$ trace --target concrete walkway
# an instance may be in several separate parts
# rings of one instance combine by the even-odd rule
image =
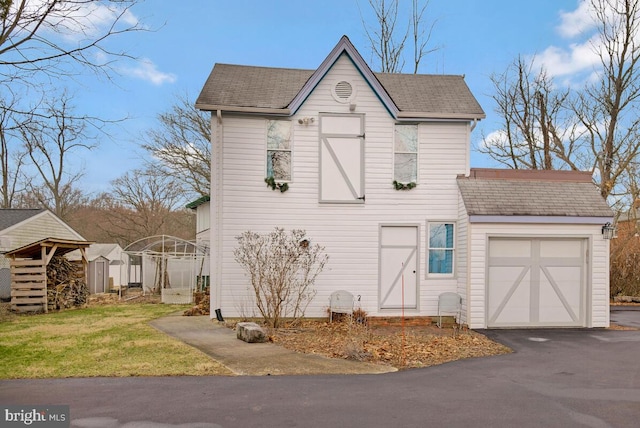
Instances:
[[[154,320],[150,324],[155,328],[200,350],[225,366],[237,375],[261,376],[267,375],[354,374],[376,374],[397,371],[392,367],[362,362],[330,358],[318,355],[304,354],[289,350],[271,343],[246,343],[236,338],[236,332],[222,325],[206,316],[183,316],[179,313]]]

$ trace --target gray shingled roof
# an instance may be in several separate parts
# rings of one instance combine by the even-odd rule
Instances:
[[[459,176],[457,181],[468,216],[560,216],[583,217],[612,217],[613,213],[591,180],[590,174],[576,171],[533,171],[472,169],[469,177]]]
[[[464,81],[464,77],[459,75],[395,74],[385,73],[374,73],[401,112],[447,113],[454,114],[460,113],[484,116],[484,112]]]
[[[0,231],[1,231],[30,218],[44,211],[44,209],[0,209]]]
[[[286,109],[315,70],[290,69],[221,64],[215,64],[196,102],[197,106],[215,106],[222,107]],[[439,114],[452,114],[473,115],[484,118],[484,112],[465,83],[463,76],[447,75],[423,75],[374,73],[377,78],[401,112],[415,112]]]
[[[273,68],[223,64],[215,64],[195,104],[237,107],[252,107],[282,109],[286,108],[315,70]]]

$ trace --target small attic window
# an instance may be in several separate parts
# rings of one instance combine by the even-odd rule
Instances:
[[[338,82],[333,86],[332,91],[333,98],[337,101],[343,103],[347,103],[351,101],[354,97],[355,93],[353,85],[347,81],[343,80]]]

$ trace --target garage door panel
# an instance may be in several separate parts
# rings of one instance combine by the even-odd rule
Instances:
[[[583,295],[582,290],[582,272],[580,268],[572,267],[567,268],[553,267],[546,267],[542,269],[544,274],[541,278],[540,283],[540,320],[546,322],[578,322],[581,318],[581,312]]]
[[[552,258],[561,257],[570,257],[581,258],[582,254],[582,240],[543,240],[539,242],[540,250],[540,256]]]
[[[491,256],[497,258],[506,257],[510,258],[517,257],[521,257],[529,260],[531,256],[531,242],[528,240],[490,240],[489,245],[489,252]]]
[[[493,268],[491,273],[494,278],[502,278],[492,283],[491,293],[489,293],[489,303],[490,311],[493,315],[491,321],[496,324],[513,323],[522,323],[529,319],[530,315],[530,309],[528,303],[528,296],[530,292],[530,285],[529,270],[525,268],[520,267],[518,268]]]
[[[487,291],[487,327],[532,326],[585,326],[585,301],[586,291],[585,268],[585,239],[549,239],[541,238],[519,239],[493,238],[489,240],[489,253]]]
[[[489,295],[490,306],[497,309],[501,302],[502,302],[506,299],[510,299],[509,294],[523,287],[521,285],[517,286],[517,282],[528,284],[529,282],[529,276],[528,269],[518,266],[520,267],[494,267],[490,268],[490,276],[494,278]],[[518,280],[521,276],[522,280]]]

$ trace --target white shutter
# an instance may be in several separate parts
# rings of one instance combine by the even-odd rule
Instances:
[[[352,114],[346,115],[328,114],[320,117],[320,202],[348,203],[364,203],[364,116]]]

